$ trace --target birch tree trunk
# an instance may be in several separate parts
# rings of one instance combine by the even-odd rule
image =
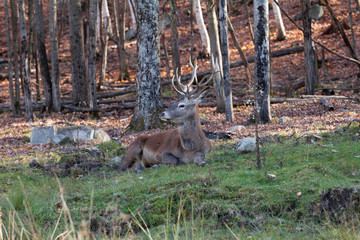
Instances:
[[[210,40],[209,35],[204,22],[202,10],[200,0],[193,0],[193,8],[195,15],[196,21],[198,26],[201,39],[202,43],[202,47],[198,55],[200,56],[198,57],[202,57],[206,58],[209,57],[210,51]]]
[[[316,58],[314,46],[313,46],[311,38],[311,26],[310,9],[311,5],[309,0],[301,0],[302,16],[303,16],[304,42],[305,77],[305,83],[306,93],[310,95],[314,94],[316,80],[317,78],[315,68]]]
[[[37,48],[40,66],[40,69],[43,86],[44,90],[45,100],[45,104],[47,112],[50,112],[52,109],[52,90],[51,77],[48,62],[45,43],[44,23],[43,16],[43,11],[42,0],[35,0],[36,23],[37,41]]]
[[[181,66],[179,48],[179,44],[177,26],[177,11],[176,0],[170,0],[171,18],[171,40],[172,52],[172,56],[173,70],[175,74],[176,70],[181,76]]]
[[[254,15],[255,59],[255,85],[256,107],[255,111],[257,111],[258,123],[266,123],[270,122],[271,118],[270,107],[270,59],[269,36],[269,17],[268,0],[254,0]]]
[[[19,0],[19,13],[20,31],[21,53],[21,66],[23,74],[24,88],[24,95],[26,114],[26,121],[29,122],[33,122],[34,120],[33,113],[33,109],[31,99],[31,91],[30,80],[29,67],[28,58],[27,53],[28,55],[27,40],[27,32],[25,18],[25,11],[24,2],[23,0]]]
[[[72,0],[68,2],[69,12],[70,38],[70,46],[72,65],[72,82],[73,92],[72,90],[73,104],[75,106],[87,106],[87,84],[85,63],[84,48],[84,44],[83,31],[81,17],[81,4],[80,0]]]
[[[230,75],[229,55],[228,46],[228,37],[227,33],[228,31],[227,20],[228,16],[227,7],[227,0],[219,0],[219,16],[220,34],[221,50],[223,66],[223,75],[224,87],[225,103],[225,107],[226,121],[233,122],[234,117],[233,110],[232,95]]]
[[[8,8],[7,4],[7,0],[3,0],[4,6],[5,15],[6,35],[7,39],[8,55],[7,53],[8,61],[8,74],[9,80],[8,78],[9,84],[9,90],[11,103],[10,108],[14,115],[15,113],[16,115],[15,106],[14,90],[13,83],[13,77],[12,54],[11,40],[10,31],[9,24],[10,26]]]
[[[135,4],[132,0],[128,0],[129,7],[131,16],[132,23],[132,27],[135,33],[137,30],[137,25],[136,8]]]
[[[217,16],[215,10],[215,0],[207,0],[207,7],[208,21],[209,33],[211,48],[211,54],[215,60],[215,64],[218,64],[219,68],[219,73],[215,74],[214,78],[214,82],[217,104],[217,112],[221,113],[225,113],[225,106],[224,91],[222,67],[222,61],[220,45],[218,26]]]
[[[159,4],[158,0],[138,0],[137,14],[138,26],[138,36],[142,36],[137,39],[137,53],[138,53],[136,78],[137,84],[137,98],[135,112],[130,124],[130,127],[138,130],[141,130],[159,127],[161,125],[159,117],[159,114],[162,108],[160,96],[160,71],[159,48],[159,36],[158,32],[159,24],[158,18]]]
[[[89,43],[88,50],[89,48],[88,65],[88,82],[89,80],[88,89],[88,95],[89,107],[95,109],[97,108],[96,87],[96,30],[97,0],[90,0],[89,7]]]
[[[125,36],[126,16],[126,8],[127,10],[126,0],[121,0],[123,1],[123,5],[122,8],[120,8],[119,4],[119,0],[117,0],[118,8],[118,13],[121,9],[121,18],[119,13],[119,28],[118,30],[119,32],[118,36],[119,34],[120,53],[121,55],[119,59],[120,69],[120,80],[125,79],[129,77],[129,75],[126,63],[126,55],[124,50],[125,48]]]
[[[20,94],[19,73],[19,50],[18,31],[18,11],[17,2],[19,1],[12,0],[11,2],[10,0],[11,15],[12,31],[13,51],[13,61],[14,65],[15,81],[15,114],[20,114]]]
[[[53,110],[56,112],[60,112],[61,110],[60,87],[59,80],[59,67],[58,50],[57,33],[56,35],[57,27],[57,0],[50,0],[50,16],[49,26],[50,34],[51,56],[51,74],[52,92]]]
[[[281,15],[281,13],[280,9],[278,5],[278,1],[276,0],[272,0],[272,5],[275,18],[276,22],[277,30],[277,39],[278,41],[282,41],[286,39],[286,33],[285,29]]]

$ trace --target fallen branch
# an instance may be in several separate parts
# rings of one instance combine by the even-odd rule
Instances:
[[[320,102],[323,106],[324,105],[325,108],[329,111],[334,111],[335,108],[334,108],[333,104],[329,103],[326,99],[322,98],[321,97]]]

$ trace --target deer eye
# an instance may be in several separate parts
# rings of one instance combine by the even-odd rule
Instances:
[[[180,109],[185,108],[185,104],[182,103],[178,105],[179,110]]]

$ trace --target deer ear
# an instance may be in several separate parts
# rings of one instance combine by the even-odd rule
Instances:
[[[207,95],[208,91],[208,89],[204,89],[194,100],[196,104],[197,103],[201,102],[202,99]]]

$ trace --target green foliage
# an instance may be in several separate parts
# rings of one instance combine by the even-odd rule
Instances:
[[[102,168],[95,174],[88,174],[80,178],[66,177],[60,179],[60,185],[53,176],[43,174],[41,170],[30,169],[26,167],[9,172],[0,170],[0,187],[0,201],[2,208],[4,226],[8,226],[9,217],[14,209],[23,221],[26,229],[31,230],[32,222],[24,203],[29,207],[43,238],[49,238],[54,229],[57,235],[69,228],[64,218],[65,214],[64,203],[68,207],[68,214],[74,222],[74,228],[80,230],[82,220],[86,221],[96,236],[120,236],[124,238],[134,233],[138,238],[153,239],[250,239],[308,239],[315,238],[348,239],[359,238],[359,212],[355,212],[343,221],[334,221],[330,216],[323,212],[320,206],[321,194],[329,189],[357,187],[360,183],[359,138],[356,134],[358,130],[356,126],[347,131],[325,134],[322,139],[314,144],[305,138],[294,139],[283,136],[276,136],[263,139],[261,152],[264,170],[258,171],[255,164],[255,153],[238,155],[234,150],[235,145],[231,143],[218,144],[208,156],[208,165],[204,167],[191,164],[174,167],[170,166],[148,169],[140,173],[131,172],[119,174],[116,170]],[[122,155],[124,149],[117,142],[109,142],[97,147],[109,158]],[[61,200],[60,189],[64,189],[64,202]],[[69,155],[63,155],[61,160],[71,160]],[[267,173],[276,175],[275,179],[268,178]],[[77,172],[71,176],[82,174]]]

